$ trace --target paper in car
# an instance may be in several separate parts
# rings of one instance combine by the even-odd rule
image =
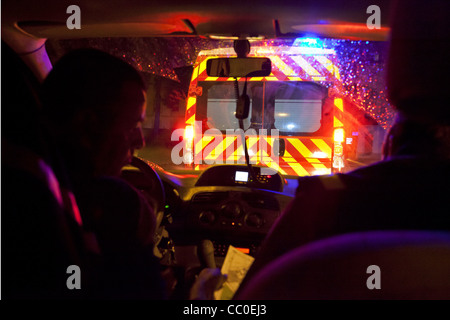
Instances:
[[[228,300],[232,299],[232,298],[239,287],[246,274],[253,262],[254,258],[240,251],[234,247],[230,245],[227,252],[224,262],[221,269],[222,274],[227,274],[227,280],[223,285],[221,289],[217,290],[214,295],[216,300]]]

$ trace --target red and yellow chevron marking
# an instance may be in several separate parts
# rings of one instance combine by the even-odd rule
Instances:
[[[292,68],[288,65],[278,56],[271,56],[270,59],[275,67],[275,69],[277,69],[281,72],[282,72],[284,76],[295,76],[296,74]]]
[[[197,100],[196,96],[197,80],[198,76],[199,68],[200,67],[196,66],[193,71],[190,84],[188,97],[187,100],[185,117],[186,125],[194,125],[196,110],[196,100]]]
[[[334,106],[333,115],[334,113],[333,124],[334,128],[343,127],[344,127],[345,117],[344,110],[343,99],[341,98],[335,98],[334,101]]]
[[[331,160],[332,140],[329,138],[316,138],[294,137],[285,138],[286,152],[283,158],[286,162],[291,163],[297,162],[302,164],[303,169],[307,171],[309,175],[313,175],[319,172],[322,174],[331,174]],[[296,164],[292,169],[296,170],[297,175],[306,175],[304,171],[300,172],[299,168]]]
[[[267,51],[267,47],[257,47],[252,49],[253,53],[248,56],[266,56],[270,58],[272,62],[272,74],[266,77],[253,77],[247,79],[247,81],[323,81],[340,82],[340,75],[336,65],[334,55],[329,53],[317,54],[304,55],[297,53],[291,53],[288,47],[285,50]],[[206,71],[207,59],[229,56],[231,54],[218,54],[220,50],[212,50],[212,55],[204,55],[200,54],[198,58],[198,81],[233,81],[235,78],[223,77],[211,77],[207,76]],[[263,50],[265,52],[260,54],[259,50]],[[239,81],[244,81],[244,78],[240,78]]]
[[[286,147],[285,153],[283,157],[275,157],[271,154],[273,148],[274,138],[268,137],[263,137],[251,136],[247,138],[247,145],[249,152],[249,157],[252,164],[261,165],[265,165],[275,169],[282,174],[289,175],[301,176],[331,173],[331,165],[332,143],[330,138],[314,138],[294,137],[284,138]],[[204,135],[201,140],[196,143],[195,152],[196,157],[203,160],[203,164],[241,163],[245,163],[245,159],[243,147],[240,141],[240,137],[234,136],[230,137],[222,136],[222,140],[219,144],[214,135]],[[264,139],[268,149],[260,149],[260,139]],[[201,164],[198,169],[205,168]]]

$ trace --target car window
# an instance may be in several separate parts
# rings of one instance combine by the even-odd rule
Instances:
[[[312,133],[318,131],[321,125],[323,101],[326,95],[327,89],[320,85],[313,83],[280,81],[282,82],[249,82],[247,88],[250,101],[249,117],[243,121],[245,130],[250,129],[268,129],[275,128],[286,134]],[[236,110],[236,99],[235,86],[233,82],[204,82],[199,85],[204,89],[205,99],[200,99],[197,108],[206,108],[206,120],[209,128],[214,128],[224,131],[228,129],[239,129],[238,120],[235,116]],[[198,113],[205,114],[199,109]]]
[[[372,119],[376,126],[368,127],[372,152],[364,154],[366,146],[359,146],[361,163],[367,164],[381,159],[381,147],[385,132],[389,129],[394,113],[386,97],[386,88],[384,76],[387,42],[340,40],[316,40],[300,41],[291,39],[286,41],[276,40],[263,42],[268,52],[306,46],[312,55],[318,46],[334,50],[337,56],[336,73],[340,78],[339,87],[330,89],[328,84],[304,81],[249,82],[247,92],[250,97],[250,110],[248,119],[244,120],[244,129],[252,128],[279,129],[281,135],[288,136],[321,133],[324,122],[324,99],[333,94],[336,89],[364,112],[366,118]],[[178,141],[172,141],[171,136],[174,130],[185,128],[187,102],[190,96],[189,88],[193,67],[200,52],[204,50],[232,50],[233,41],[186,37],[164,38],[134,38],[99,38],[62,40],[54,39],[48,40],[46,46],[53,63],[70,50],[83,47],[91,47],[103,50],[121,58],[128,62],[141,72],[149,87],[146,119],[142,125],[147,145],[135,154],[156,163],[168,171],[186,170],[185,164],[175,165],[171,159],[171,151]],[[205,89],[198,101],[196,120],[206,120],[209,128],[216,128],[222,131],[239,128],[239,123],[235,117],[236,99],[233,81],[217,82],[204,81],[197,84]],[[353,130],[347,137],[356,141],[356,135],[361,134]],[[239,92],[243,92],[243,82],[239,81]],[[275,63],[289,65],[286,61],[278,61]],[[310,63],[311,68],[317,68],[316,64]],[[257,45],[262,41],[251,43]]]

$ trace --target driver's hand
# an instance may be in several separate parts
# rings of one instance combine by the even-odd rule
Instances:
[[[227,278],[227,275],[223,275],[219,269],[206,268],[201,271],[193,285],[190,291],[190,300],[214,300],[214,291],[220,289]]]

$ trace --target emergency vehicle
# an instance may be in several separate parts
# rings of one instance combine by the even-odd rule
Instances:
[[[325,47],[320,44],[320,39],[301,39],[300,45],[287,46],[260,41],[257,45],[252,44],[248,57],[269,57],[272,64],[271,75],[264,77],[233,78],[229,77],[210,77],[206,72],[208,58],[235,57],[234,48],[223,48],[201,51],[195,63],[187,100],[184,139],[185,146],[184,163],[196,170],[201,170],[211,164],[234,163],[244,163],[244,153],[239,134],[231,135],[232,131],[240,128],[235,116],[237,92],[242,93],[246,82],[246,90],[251,102],[249,116],[244,122],[244,127],[249,155],[252,164],[267,166],[277,170],[280,174],[298,176],[328,174],[345,171],[349,161],[356,158],[359,137],[364,139],[363,143],[359,143],[360,148],[371,149],[372,138],[364,125],[368,118],[364,111],[344,97],[337,55],[334,49]]]

